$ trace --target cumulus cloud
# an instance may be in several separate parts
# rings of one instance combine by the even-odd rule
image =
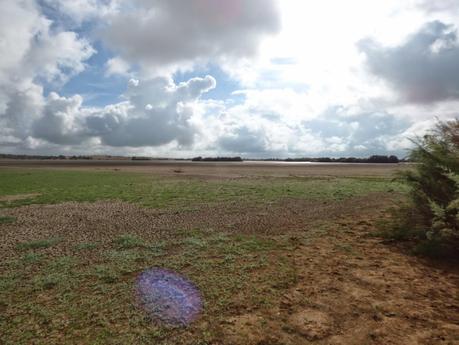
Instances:
[[[204,78],[193,78],[177,85],[167,78],[157,78],[150,80],[129,83],[129,87],[126,96],[129,100],[116,106],[109,106],[101,112],[87,117],[85,125],[89,134],[100,138],[102,144],[113,146],[127,146],[134,147],[163,145],[175,141],[182,146],[188,146],[192,144],[197,130],[190,121],[194,111],[190,104],[198,100],[203,93],[215,88],[216,82],[214,78],[208,75]]]
[[[260,41],[264,36],[276,33],[279,29],[279,15],[275,0],[253,0],[249,1],[239,0],[230,1],[216,0],[136,0],[112,16],[102,35],[111,47],[120,54],[122,58],[133,63],[137,63],[151,73],[157,73],[161,70],[174,69],[198,60],[205,61],[212,59],[236,57],[238,59],[252,55],[257,51]]]
[[[51,28],[52,22],[43,16],[39,11],[33,0],[23,0],[2,3],[2,11],[0,11],[0,42],[2,54],[0,61],[0,83],[12,82],[16,83],[26,80],[34,81],[38,77],[51,81],[55,80],[64,81],[72,75],[81,72],[85,67],[84,62],[96,52],[87,40],[78,36],[75,32],[65,31],[57,31]]]
[[[194,111],[194,105],[202,95],[215,87],[217,82],[210,75],[203,78],[194,78],[178,84],[167,78],[157,78],[149,80],[129,80],[128,89],[124,95],[126,101],[100,108],[92,108],[83,106],[83,98],[78,95],[63,97],[52,91],[46,99],[40,98],[36,100],[26,94],[27,90],[23,93],[12,99],[6,113],[12,115],[8,118],[9,128],[24,130],[20,133],[15,131],[0,133],[5,138],[11,134],[8,142],[15,142],[10,138],[17,137],[39,144],[53,144],[65,146],[73,146],[89,143],[105,147],[152,147],[169,144],[173,142],[180,147],[190,146],[200,130],[191,121]],[[23,118],[16,115],[28,113]],[[30,116],[29,112],[33,112],[35,116]]]
[[[365,39],[359,43],[360,50],[365,53],[367,66],[370,72],[389,83],[401,96],[402,100],[415,103],[429,103],[451,99],[459,99],[459,52],[459,44],[456,29],[451,25],[447,25],[439,21],[428,23],[417,32],[413,34],[401,45],[394,47],[385,47],[370,39]]]
[[[81,96],[77,95],[68,98],[60,96],[53,92],[48,95],[41,117],[34,122],[31,134],[36,138],[44,139],[49,142],[65,145],[78,144],[83,140],[84,134],[80,122],[82,119],[83,111],[81,108],[83,100]]]
[[[94,54],[94,50],[87,40],[80,38],[75,32],[52,30],[52,22],[41,14],[35,2],[31,0],[14,1],[2,2],[2,9],[0,13],[0,43],[2,54],[0,61],[0,122],[4,127],[3,131],[8,133],[18,139],[23,140],[30,136],[34,121],[41,116],[47,101],[43,98],[43,82],[56,82],[61,83],[85,69],[84,61]]]
[[[17,85],[13,88],[4,85],[0,92],[5,99],[4,111],[0,113],[0,119],[3,123],[3,129],[12,135],[19,139],[23,139],[30,135],[30,129],[34,120],[40,116],[44,103],[42,92],[43,92],[42,87],[33,83],[24,83],[21,85]]]

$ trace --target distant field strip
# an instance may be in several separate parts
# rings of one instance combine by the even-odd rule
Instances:
[[[194,204],[240,200],[246,200],[251,202],[277,200],[281,198],[297,198],[315,200],[340,200],[376,192],[403,192],[406,188],[400,183],[391,179],[379,178],[264,178],[229,179],[207,179],[152,176],[140,173],[72,171],[40,170],[2,170],[0,174],[0,207],[13,207],[31,204],[55,204],[69,201],[90,202],[101,200],[119,200],[138,203],[144,206],[157,208],[172,207],[183,207]]]

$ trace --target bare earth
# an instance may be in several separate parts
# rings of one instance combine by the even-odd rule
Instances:
[[[389,177],[395,172],[410,167],[406,164],[364,164],[325,163],[266,162],[258,161],[236,162],[227,163],[223,162],[159,161],[99,160],[13,160],[0,159],[0,168],[33,168],[70,169],[141,172],[162,175],[178,175],[223,178],[255,177],[262,176],[284,177],[295,176],[356,176]]]
[[[284,344],[350,344],[451,345],[459,344],[459,273],[457,266],[430,262],[410,255],[404,250],[371,235],[376,232],[375,221],[386,216],[386,209],[398,202],[389,195],[369,195],[335,203],[288,200],[262,205],[254,205],[235,203],[200,207],[196,212],[176,212],[172,210],[155,210],[119,202],[73,203],[45,206],[34,205],[5,210],[2,214],[17,217],[18,223],[3,226],[0,247],[2,259],[14,256],[17,243],[30,240],[32,228],[34,237],[61,237],[64,242],[57,248],[44,249],[55,256],[72,254],[72,244],[92,240],[109,247],[111,238],[128,230],[132,234],[137,234],[150,241],[174,237],[176,229],[184,230],[203,227],[224,233],[261,233],[272,238],[279,236],[289,236],[295,245],[293,250],[285,250],[280,255],[292,261],[296,274],[296,279],[269,308],[246,308],[243,296],[236,296],[231,313],[217,322],[212,315],[205,315],[177,338],[177,343],[198,344],[190,341],[198,330],[211,326],[219,336],[211,344],[279,345]],[[85,169],[116,169],[164,174],[180,174],[204,177],[236,177],[257,175],[286,176],[363,176],[386,177],[401,167],[394,165],[295,165],[271,164],[145,163],[139,164],[79,162],[71,162],[71,167]],[[17,163],[22,167],[69,168],[67,164],[43,162],[35,164],[26,161]],[[320,226],[321,219],[328,219],[327,226]],[[88,254],[87,263],[97,259]],[[59,336],[51,334],[50,339],[58,340]]]

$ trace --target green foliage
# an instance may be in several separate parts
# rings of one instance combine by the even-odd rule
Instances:
[[[418,164],[413,171],[402,172],[402,176],[411,188],[410,194],[411,206],[404,210],[404,215],[399,223],[395,226],[394,231],[400,235],[402,229],[407,230],[405,234],[421,241],[419,248],[422,253],[422,248],[427,248],[429,253],[436,248],[443,250],[447,247],[454,250],[459,250],[459,125],[459,118],[454,121],[441,122],[428,134],[414,141],[416,145],[410,155],[410,159]]]

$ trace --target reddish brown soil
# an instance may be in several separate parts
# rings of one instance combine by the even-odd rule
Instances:
[[[297,284],[285,293],[278,306],[270,311],[247,313],[228,319],[224,344],[342,344],[346,345],[375,344],[385,345],[390,344],[410,345],[419,344],[459,344],[459,274],[457,267],[433,266],[424,261],[382,244],[380,240],[366,236],[372,229],[371,221],[366,223],[365,218],[346,217],[329,235],[317,238],[312,245],[302,246],[288,255],[293,255],[299,278]]]

